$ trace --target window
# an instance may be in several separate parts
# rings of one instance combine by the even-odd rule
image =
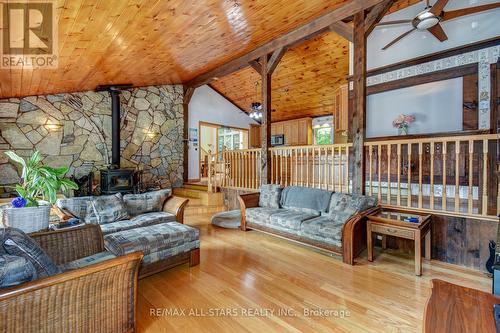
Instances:
[[[332,144],[333,142],[333,128],[331,127],[322,127],[318,128],[314,128],[314,143],[317,145],[325,145]]]
[[[219,137],[218,138],[219,152],[222,152],[224,150],[236,150],[243,149],[243,144],[244,140],[243,136],[243,132],[244,131],[230,128],[220,128],[218,132]]]

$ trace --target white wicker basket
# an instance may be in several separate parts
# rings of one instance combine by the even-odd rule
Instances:
[[[20,229],[26,233],[29,233],[38,231],[48,229],[49,223],[51,205],[42,205],[37,207],[19,208],[10,207],[3,210],[3,224],[6,226]]]

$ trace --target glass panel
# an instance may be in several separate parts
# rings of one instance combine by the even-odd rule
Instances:
[[[315,138],[314,137],[315,144],[319,145],[323,145],[332,144],[333,142],[333,134],[332,127],[320,127],[322,128],[317,128],[314,130],[314,134]]]

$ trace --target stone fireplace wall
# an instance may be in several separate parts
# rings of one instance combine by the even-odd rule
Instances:
[[[0,100],[0,195],[5,195],[13,190],[7,186],[15,183],[19,180],[20,168],[9,161],[3,152],[10,149],[27,158],[36,148],[44,157],[43,162],[51,166],[70,166],[69,174],[79,178],[94,171],[98,177],[98,170],[105,168],[111,163],[111,98],[107,92],[85,92],[6,99]],[[166,85],[135,88],[121,93],[121,167],[144,170],[144,183],[154,183],[163,187],[182,186],[183,172],[183,88],[179,85]]]

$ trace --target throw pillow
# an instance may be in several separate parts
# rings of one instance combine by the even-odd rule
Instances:
[[[32,263],[23,257],[8,255],[0,255],[0,288],[4,288],[18,285],[26,282],[31,281],[37,278],[37,273],[35,268]]]
[[[3,228],[1,232],[3,236],[1,236],[3,248],[7,254],[24,258],[33,265],[39,278],[50,276],[61,273],[60,269],[57,266],[52,260],[38,244],[21,230],[14,228]]]
[[[119,192],[118,194],[95,197],[92,200],[92,204],[95,215],[97,219],[98,224],[103,224],[110,223],[122,220],[128,219],[129,217],[124,205],[122,196]]]
[[[135,216],[146,213],[151,212],[157,212],[162,211],[165,200],[169,198],[171,194],[171,189],[163,189],[161,190],[153,191],[140,194],[127,194],[123,196],[123,200],[127,211],[130,216]]]
[[[267,184],[261,186],[259,202],[259,206],[262,207],[276,208],[280,208],[280,201],[281,193],[283,189],[280,185]]]

